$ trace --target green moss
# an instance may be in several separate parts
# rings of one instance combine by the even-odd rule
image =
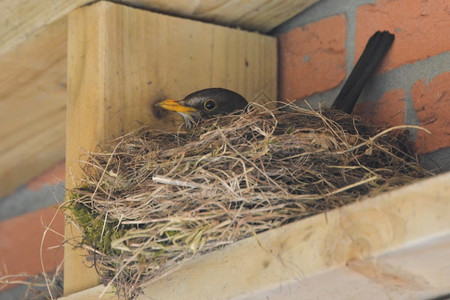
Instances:
[[[292,134],[293,132],[293,130],[291,126],[290,126],[286,129],[286,133],[288,134]]]
[[[175,230],[166,230],[165,232],[164,230],[164,235],[169,238],[179,233],[179,231]]]
[[[107,255],[115,255],[120,254],[120,251],[111,248],[111,240],[123,236],[125,229],[123,228],[116,229],[119,222],[111,222],[111,220],[105,221],[105,215],[100,215],[84,205],[77,202],[72,202],[67,208],[72,212],[74,220],[80,227],[84,234],[82,244],[86,244],[91,246]]]
[[[138,259],[138,264],[143,265],[145,266],[148,262],[148,259],[144,256],[146,255],[138,254],[137,261]]]
[[[165,252],[165,250],[163,249],[159,249],[161,250],[155,251],[153,253],[153,257],[157,258],[158,257],[162,256]]]

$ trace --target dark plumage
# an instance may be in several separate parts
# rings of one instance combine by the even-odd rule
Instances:
[[[389,50],[394,40],[395,36],[387,31],[377,31],[368,41],[363,52],[334,102],[331,107],[337,109],[341,110],[347,113],[351,113],[361,93],[370,77],[372,76]]]
[[[233,112],[233,111],[242,109],[246,107],[248,103],[244,97],[237,93],[230,90],[225,89],[221,88],[209,88],[192,93],[185,97],[183,100],[185,104],[196,109],[199,113],[201,117],[208,117],[216,115],[227,114]]]
[[[190,127],[192,122],[196,121],[200,118],[209,118],[214,116],[228,114],[234,111],[244,109],[248,103],[244,97],[233,91],[221,88],[208,88],[191,93],[181,100],[173,100],[171,99],[165,100],[157,104],[159,106],[168,110],[176,111],[184,117],[185,121],[186,127]]]
[[[190,128],[192,123],[201,118],[207,118],[230,113],[236,110],[244,109],[248,103],[243,96],[233,91],[221,88],[207,88],[190,94],[181,100],[175,100],[169,99],[156,104],[165,109],[177,112],[183,116],[185,120],[186,127]],[[369,40],[362,54],[333,104],[331,107],[349,113],[351,113],[362,91],[368,80],[373,74],[390,48],[394,40],[394,35],[386,31],[377,31]]]

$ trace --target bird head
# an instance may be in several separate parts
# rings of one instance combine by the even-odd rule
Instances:
[[[243,96],[233,91],[221,88],[209,88],[194,92],[179,100],[168,99],[158,103],[156,105],[167,110],[176,112],[183,116],[187,128],[191,127],[193,122],[195,122],[202,118],[209,118],[220,115],[229,114],[236,110],[244,109],[248,103]]]

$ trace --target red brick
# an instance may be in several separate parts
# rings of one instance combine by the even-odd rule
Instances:
[[[279,37],[280,73],[280,85],[279,95],[282,100],[286,99],[291,100],[302,99],[318,92],[322,92],[333,88],[337,86],[345,79],[346,73],[345,61],[346,51],[345,47],[346,33],[346,19],[344,15],[339,15],[324,19],[306,26],[297,28]]]
[[[413,86],[411,91],[415,109],[419,121],[419,125],[429,130],[431,135],[423,131],[419,131],[416,141],[416,150],[419,154],[431,152],[443,148],[450,147],[450,71],[439,75],[432,79],[427,86],[425,80],[418,80]]]
[[[395,90],[391,90],[387,92],[379,99],[365,102],[356,105],[354,111],[355,114],[360,115],[363,119],[368,121],[375,125],[382,127],[390,127],[404,124],[405,108],[405,100],[406,92],[400,88]]]
[[[357,24],[355,41],[356,45],[355,61],[361,54],[365,44],[370,36],[377,30],[388,30],[396,35],[396,38],[393,46],[381,69],[384,72],[408,63],[412,63],[450,50],[450,28],[449,5],[448,0],[435,0],[431,1],[415,0],[380,0],[375,4],[369,4],[360,6],[357,10],[356,18]]]
[[[33,179],[27,184],[27,188],[31,190],[40,190],[43,186],[47,184],[52,185],[62,182],[64,182],[65,178],[65,161],[62,161],[40,175]]]
[[[35,275],[43,272],[41,265],[40,249],[41,243],[45,229],[43,225],[49,225],[56,212],[56,208],[46,208],[34,212],[22,215],[21,216],[0,222],[0,277],[3,275],[14,275],[24,273],[31,275]],[[64,238],[48,230],[43,243],[43,253],[42,258],[46,273],[47,272],[55,271],[56,267],[62,262],[64,251],[62,245]],[[61,234],[64,234],[64,215],[59,211],[50,227],[55,231]],[[57,249],[48,249],[56,245]]]

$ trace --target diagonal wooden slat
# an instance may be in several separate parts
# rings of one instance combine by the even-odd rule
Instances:
[[[10,193],[19,185],[28,181],[56,163],[64,159],[65,153],[66,82],[67,46],[67,19],[62,19],[54,23],[32,40],[22,44],[13,51],[0,56],[0,120],[3,124],[0,128],[0,196]]]

